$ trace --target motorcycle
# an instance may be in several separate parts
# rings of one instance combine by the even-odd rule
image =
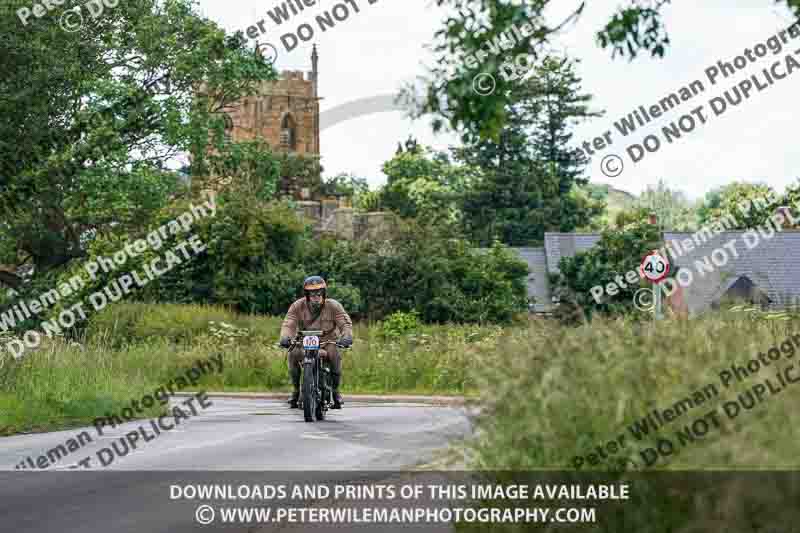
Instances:
[[[301,364],[302,370],[302,381],[300,399],[299,403],[302,405],[305,422],[321,421],[325,419],[325,414],[333,404],[333,395],[329,365],[323,365],[320,351],[325,345],[334,344],[340,349],[346,349],[336,341],[327,341],[320,343],[319,337],[324,333],[320,330],[303,330],[298,332],[297,338],[293,341],[289,348],[289,352],[302,341],[303,357]]]

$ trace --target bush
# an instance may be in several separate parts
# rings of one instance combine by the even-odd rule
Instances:
[[[403,223],[397,233],[389,241],[379,242],[373,241],[341,244],[334,255],[338,259],[320,267],[324,275],[332,276],[337,280],[358,287],[364,302],[363,308],[366,318],[380,320],[393,313],[417,311],[421,320],[430,323],[460,322],[499,323],[510,323],[516,314],[527,310],[527,265],[499,243],[485,253],[473,249],[465,240],[441,237],[433,228],[412,221]]]
[[[602,303],[598,305],[590,293],[591,288],[597,285],[604,286],[618,275],[624,277],[628,271],[638,269],[643,257],[652,250],[661,246],[661,234],[656,226],[640,221],[629,224],[621,230],[608,229],[603,232],[600,241],[590,249],[562,259],[559,264],[560,276],[555,279],[554,292],[559,295],[563,306],[569,308],[569,312],[563,313],[566,320],[572,323],[579,323],[575,315],[583,313],[590,316],[596,311],[611,315],[637,314],[633,305],[633,296],[640,285],[628,284],[626,288],[619,287],[619,293],[613,296],[604,295]],[[674,270],[668,277],[675,276]]]
[[[363,302],[360,291],[357,287],[344,283],[340,283],[334,280],[327,280],[328,289],[327,291],[328,297],[336,300],[341,303],[350,316],[354,319],[361,316],[363,308]]]
[[[464,240],[444,237],[438,229],[412,221],[404,223],[389,240],[340,241],[314,237],[288,206],[247,196],[218,200],[216,215],[196,221],[192,229],[206,248],[140,288],[134,284],[131,293],[122,297],[127,301],[223,306],[242,314],[283,315],[293,301],[302,295],[302,281],[309,274],[320,274],[330,282],[330,297],[340,301],[354,319],[380,320],[393,313],[417,311],[420,320],[429,323],[461,322],[507,323],[526,308],[526,265],[498,244],[487,253],[479,253]],[[47,318],[57,317],[60,312],[80,302],[89,316],[94,312],[89,296],[112,287],[121,276],[135,271],[144,278],[144,266],[188,238],[188,233],[170,237],[159,250],[148,250],[111,273],[101,272],[91,281],[82,266],[100,256],[111,257],[135,237],[98,237],[91,245],[88,259],[74,262],[56,276],[38,279],[39,294],[80,274],[86,284],[48,310]],[[157,313],[152,317],[126,317],[144,330],[130,333],[134,338],[145,331],[186,327],[188,337],[207,319],[177,316],[164,317]],[[187,210],[187,203],[164,209],[148,227],[148,233]],[[119,332],[130,325],[121,322],[111,329]]]
[[[420,327],[419,314],[415,311],[408,313],[398,311],[388,316],[381,324],[381,333],[383,337],[388,339],[397,338],[407,333],[414,332]]]
[[[794,420],[800,387],[788,387],[775,394],[777,368],[766,369],[723,387],[719,373],[734,364],[742,366],[798,330],[800,317],[743,311],[726,316],[710,315],[691,321],[672,321],[635,325],[626,319],[595,318],[590,325],[576,328],[561,326],[551,320],[532,321],[527,330],[507,331],[497,344],[477,357],[481,364],[476,373],[482,408],[475,422],[475,434],[463,455],[471,458],[466,469],[489,470],[487,482],[508,484],[508,480],[550,482],[544,471],[551,471],[553,483],[631,483],[631,497],[617,513],[608,508],[594,530],[606,533],[631,532],[758,531],[752,524],[790,523],[784,512],[798,496],[791,477],[775,476],[775,470],[790,471],[797,467],[796,443],[800,435]],[[677,416],[637,439],[630,426],[656,410],[670,409]],[[771,382],[769,393],[731,419],[722,408],[726,402],[744,402],[767,379]],[[529,532],[528,524],[483,525],[463,522],[456,527],[456,532]],[[689,409],[674,409],[673,405],[710,384],[716,384],[718,394]],[[640,452],[656,446],[661,438],[674,444],[674,452],[647,467]],[[692,435],[695,420],[707,420],[710,429],[705,435],[683,441],[677,434]],[[781,359],[774,365],[792,369],[796,348],[781,348]],[[515,506],[517,502],[501,500],[482,502],[487,507]],[[585,523],[559,526],[559,531],[586,531]],[[623,444],[613,453],[606,443],[621,439]],[[578,472],[572,472],[577,455],[585,461]],[[753,471],[765,472],[759,480]],[[535,479],[524,473],[536,472]],[[661,474],[650,470],[670,470]]]
[[[299,293],[304,275],[299,263],[299,252],[305,237],[305,226],[286,205],[244,197],[235,197],[227,200],[218,199],[216,216],[203,218],[195,222],[190,233],[172,236],[157,250],[150,249],[136,257],[130,258],[126,264],[115,271],[107,273],[100,271],[95,280],[89,280],[83,266],[99,256],[110,257],[136,238],[132,237],[99,237],[91,244],[88,259],[73,262],[43,289],[39,293],[66,282],[73,276],[80,275],[86,282],[83,288],[58,302],[47,315],[52,318],[75,303],[83,302],[88,315],[94,312],[89,296],[110,286],[123,275],[136,271],[144,278],[144,265],[195,234],[206,247],[205,251],[195,254],[165,274],[149,282],[142,289],[135,285],[125,299],[129,301],[222,305],[243,313],[277,314],[284,312]],[[174,205],[161,211],[142,236],[176,218],[188,209],[188,202]],[[45,280],[37,284],[44,288]]]

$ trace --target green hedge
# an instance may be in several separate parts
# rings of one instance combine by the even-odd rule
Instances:
[[[223,194],[218,200],[216,216],[197,220],[191,229],[208,248],[167,273],[123,298],[127,301],[199,305],[198,316],[204,316],[203,305],[223,306],[242,314],[283,315],[294,300],[302,296],[302,281],[307,275],[320,274],[330,282],[329,296],[342,302],[354,319],[379,320],[395,312],[417,312],[421,320],[428,323],[508,323],[527,308],[527,265],[499,244],[483,254],[463,240],[444,237],[433,227],[415,222],[403,222],[390,240],[353,242],[315,236],[295,215],[288,205],[240,196],[227,198]],[[149,250],[113,272],[103,273],[49,310],[48,318],[79,302],[91,313],[90,295],[107,287],[128,272],[144,273],[144,265],[185,240],[190,234],[171,236],[160,250]],[[92,243],[88,259],[74,262],[58,275],[38,283],[40,293],[79,274],[88,279],[83,265],[99,256],[110,257],[136,238],[132,236],[123,238],[99,238]],[[164,210],[148,225],[144,235],[186,211],[189,205],[182,203]],[[189,316],[180,319],[186,336],[191,336],[200,320]],[[112,325],[112,329],[124,338],[127,325]],[[146,318],[150,328],[157,328],[161,317]]]

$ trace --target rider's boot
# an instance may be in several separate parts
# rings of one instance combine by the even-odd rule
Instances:
[[[290,375],[292,380],[293,388],[293,392],[291,397],[288,402],[291,408],[299,408],[298,399],[299,401],[301,371],[299,366],[296,366],[290,370]]]
[[[333,402],[332,409],[342,409],[342,400],[338,390],[339,389],[340,379],[341,375],[336,373],[331,372],[331,386],[332,390]]]

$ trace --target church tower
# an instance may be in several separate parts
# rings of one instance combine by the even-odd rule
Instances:
[[[244,98],[236,108],[229,111],[231,131],[231,138],[235,141],[248,140],[258,137],[264,138],[274,150],[309,155],[319,155],[319,108],[318,85],[318,56],[315,44],[311,56],[312,70],[306,72],[285,70],[280,73],[278,80],[262,82],[254,94]]]
[[[274,151],[300,155],[320,157],[318,75],[318,54],[315,44],[312,49],[311,60],[312,70],[306,72],[287,70],[281,71],[278,80],[262,82],[253,94],[242,99],[234,108],[228,109],[225,117],[226,129],[226,136],[235,142],[260,138],[266,141]],[[282,192],[299,198],[300,192],[305,184],[295,183],[293,178],[285,178],[281,184]]]

